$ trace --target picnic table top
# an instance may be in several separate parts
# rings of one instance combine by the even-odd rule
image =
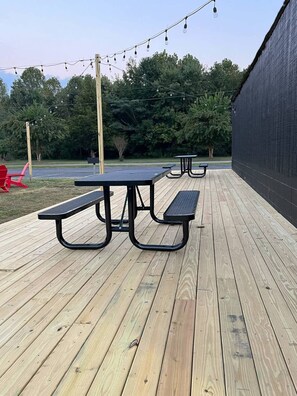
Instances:
[[[195,154],[187,154],[183,155],[178,155],[174,157],[177,158],[181,158],[179,159],[186,158],[195,158],[198,156]]]
[[[75,180],[75,185],[80,186],[119,186],[152,185],[163,177],[170,172],[170,167],[150,167],[152,168],[138,167],[140,168],[126,170],[122,170],[96,175],[89,176],[79,180]]]

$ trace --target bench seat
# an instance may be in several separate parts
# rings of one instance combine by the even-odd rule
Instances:
[[[94,191],[87,194],[78,197],[70,201],[63,203],[52,208],[46,210],[38,214],[38,218],[42,220],[45,219],[53,220],[58,219],[65,219],[85,209],[98,203],[104,199],[103,192],[99,191]],[[110,195],[113,195],[112,191]]]
[[[200,191],[193,191],[180,191],[176,196],[172,202],[164,213],[164,220],[170,222],[174,221],[183,222],[188,222],[194,219]]]
[[[208,167],[208,163],[201,163],[200,162],[199,167],[205,168],[204,169]]]

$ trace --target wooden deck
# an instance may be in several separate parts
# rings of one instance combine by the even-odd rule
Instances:
[[[125,233],[116,233],[108,246],[100,251],[71,251],[60,246],[55,237],[54,222],[38,220],[36,213],[0,225],[0,395],[126,395],[130,396],[155,395],[252,395],[297,395],[297,230],[270,206],[231,170],[208,171],[204,179],[191,179],[186,176],[178,180],[164,179],[156,184],[157,199],[156,206],[160,213],[164,211],[177,191],[183,189],[199,189],[201,193],[195,221],[191,222],[190,239],[185,249],[173,253],[140,251],[133,246]],[[99,241],[104,234],[104,226],[97,221],[92,208],[65,221],[66,234],[70,240]],[[179,226],[167,226],[154,223],[145,211],[138,215],[138,234],[141,241],[170,243],[180,236]],[[115,214],[119,214],[124,190],[116,187],[112,203]],[[148,189],[143,188],[144,197],[148,197]]]

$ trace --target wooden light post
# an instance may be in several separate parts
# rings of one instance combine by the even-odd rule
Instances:
[[[98,147],[99,167],[99,171],[102,175],[104,172],[104,152],[103,133],[103,129],[102,106],[102,102],[101,85],[100,62],[100,58],[99,54],[96,54],[95,57],[96,82],[96,88],[97,110],[97,116],[98,138]]]
[[[30,182],[32,179],[32,163],[31,146],[30,129],[30,123],[28,122],[26,122],[26,127],[27,145],[28,160],[29,164],[29,170]]]

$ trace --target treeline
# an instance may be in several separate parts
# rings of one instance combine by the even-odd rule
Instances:
[[[169,55],[163,52],[141,60],[138,65],[131,59],[123,76],[112,81],[105,76],[102,79],[102,94],[105,158],[128,157],[167,157],[188,152],[209,155],[229,155],[231,151],[231,110],[230,99],[244,77],[237,65],[226,59],[207,69],[195,58],[189,55],[181,59],[174,55]],[[28,67],[14,83],[9,94],[2,80],[0,78],[0,157],[7,159],[26,157],[26,144],[25,121],[30,122],[32,151],[35,159],[84,159],[89,156],[97,154],[97,131],[96,88],[95,79],[90,75],[72,77],[64,89],[56,77],[46,79],[41,70]]]

